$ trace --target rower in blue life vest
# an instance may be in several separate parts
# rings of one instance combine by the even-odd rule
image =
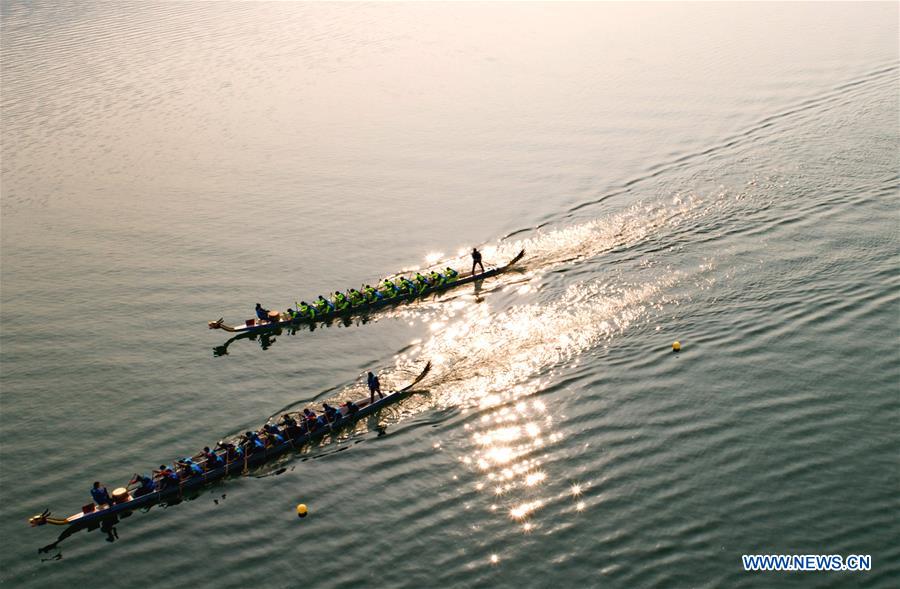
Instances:
[[[182,478],[189,478],[195,475],[202,475],[204,471],[200,465],[195,462],[189,456],[175,462],[181,470],[180,474]]]
[[[260,303],[257,303],[255,309],[256,315],[259,320],[264,321],[268,321],[269,310],[262,307]]]
[[[156,490],[156,484],[151,477],[144,476],[136,473],[127,486],[139,485],[137,488],[132,490],[132,496],[136,498],[146,495]]]
[[[177,486],[180,480],[178,474],[171,468],[165,465],[160,465],[159,469],[152,474],[157,477],[157,481],[160,489],[164,490],[172,486]]]
[[[383,394],[380,387],[380,382],[377,376],[373,372],[369,371],[367,374],[367,384],[370,391],[370,404],[374,402],[374,396],[376,391],[380,398],[384,398]]]
[[[358,405],[356,405],[353,401],[349,400],[345,404],[347,408],[347,416],[350,417],[354,416],[360,409]]]
[[[443,275],[433,270],[428,274],[429,281],[430,280],[432,285],[439,287],[444,285],[445,279]]]
[[[475,276],[475,270],[476,266],[480,267],[483,274],[484,272],[484,268],[482,262],[482,254],[476,249],[478,248],[473,248],[471,255],[473,260],[472,269],[472,275]]]
[[[273,445],[277,443],[281,443],[285,440],[280,429],[277,425],[270,423],[266,423],[263,427],[263,429],[266,434],[267,440],[271,440]]]
[[[112,502],[107,489],[99,481],[95,481],[91,490],[92,497],[97,506],[112,506]]]
[[[328,422],[333,425],[340,422],[343,416],[339,410],[332,406],[327,403],[323,403],[323,411],[325,415]]]
[[[216,453],[210,450],[211,449],[207,446],[203,448],[202,455],[205,461],[206,469],[211,470],[218,467],[223,465],[223,461],[221,457]]]
[[[250,454],[260,451],[265,449],[265,443],[261,440],[256,432],[247,431],[244,436],[247,449],[246,451]]]
[[[225,460],[229,463],[243,459],[244,454],[243,449],[230,442],[223,441],[219,441],[216,446],[216,450],[225,450]]]
[[[456,279],[458,276],[458,272],[452,268],[448,267],[444,270],[444,275],[446,279],[451,281]]]

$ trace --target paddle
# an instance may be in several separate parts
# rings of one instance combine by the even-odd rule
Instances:
[[[428,361],[426,365],[420,374],[408,385],[402,389],[397,392],[405,392],[409,390],[424,379],[425,377],[430,371],[432,367],[432,362]]]

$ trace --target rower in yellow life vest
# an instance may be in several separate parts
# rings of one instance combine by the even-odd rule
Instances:
[[[359,307],[365,303],[365,299],[361,293],[355,289],[351,288],[348,292],[348,298],[350,302],[353,307]]]
[[[385,279],[381,285],[381,291],[386,298],[392,298],[400,294],[399,287],[388,279]]]
[[[430,286],[428,279],[417,271],[414,278],[417,286],[417,291],[419,295]]]
[[[333,312],[335,309],[334,305],[330,301],[326,299],[320,294],[314,304],[315,309],[321,316],[329,312]]]
[[[346,296],[341,291],[336,291],[333,295],[332,299],[334,303],[335,308],[339,311],[344,311],[350,307],[350,302]]]
[[[297,313],[300,317],[310,319],[315,319],[316,310],[305,302],[306,301],[301,301],[297,306]]]
[[[363,292],[366,299],[370,304],[383,299],[383,295],[370,285],[366,284],[363,289]]]
[[[400,293],[404,295],[412,295],[416,294],[417,290],[415,285],[410,280],[405,277],[400,277],[397,281],[397,286]]]

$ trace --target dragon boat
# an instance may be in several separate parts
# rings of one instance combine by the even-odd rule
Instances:
[[[271,310],[269,320],[248,319],[241,325],[232,326],[225,323],[223,318],[208,322],[209,329],[221,329],[227,332],[238,334],[250,334],[264,332],[294,325],[327,322],[337,318],[346,318],[356,314],[360,314],[423,298],[431,294],[442,292],[500,274],[506,271],[523,258],[525,253],[524,249],[504,265],[491,267],[480,273],[471,273],[459,274],[456,278],[437,284],[431,284],[413,295],[401,294],[355,305],[351,305],[344,309],[335,309],[320,313],[315,313],[312,317]]]
[[[216,451],[222,465],[197,474],[179,477],[179,483],[164,487],[158,483],[155,490],[136,497],[126,486],[112,492],[111,504],[96,506],[92,503],[84,506],[81,511],[65,518],[55,518],[48,509],[29,518],[29,524],[33,527],[47,524],[77,528],[91,527],[112,516],[126,516],[137,509],[146,508],[162,503],[171,503],[179,501],[188,493],[235,474],[248,474],[250,470],[292,450],[299,450],[304,446],[346,429],[386,407],[397,403],[414,393],[413,387],[423,380],[431,368],[429,361],[420,374],[408,385],[372,402],[367,398],[355,402],[359,410],[351,415],[345,405],[340,408],[342,418],[332,424],[315,429],[311,432],[293,437],[285,434],[283,442],[273,444],[252,453],[245,450],[242,458],[229,462],[225,451]],[[302,420],[304,414],[297,411],[296,418]]]

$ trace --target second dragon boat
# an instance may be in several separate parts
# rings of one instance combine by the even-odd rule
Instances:
[[[229,333],[244,334],[260,333],[294,325],[328,322],[336,318],[344,318],[423,298],[428,295],[449,290],[462,285],[471,283],[500,274],[508,270],[523,258],[525,253],[524,248],[505,265],[490,267],[483,272],[475,274],[458,274],[455,278],[445,280],[439,283],[429,284],[413,294],[408,293],[385,296],[373,301],[365,301],[356,305],[349,305],[343,309],[334,308],[322,313],[317,312],[310,316],[305,316],[295,313],[272,311],[268,320],[248,319],[241,325],[232,326],[225,323],[223,318],[208,322],[209,329],[221,329]]]

